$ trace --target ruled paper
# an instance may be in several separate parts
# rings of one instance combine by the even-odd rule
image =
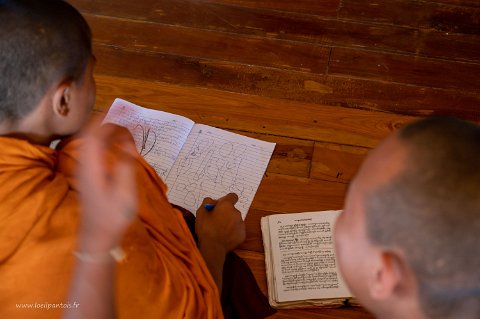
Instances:
[[[182,116],[142,107],[121,99],[116,99],[110,108],[103,122],[104,123],[114,123],[128,128],[134,138],[137,150],[156,171],[159,176],[165,181],[186,140],[194,124],[193,121]]]
[[[242,213],[242,217],[245,218],[262,178],[275,147],[275,143],[269,143],[205,125],[195,124],[174,165],[166,181],[169,187],[168,196],[170,201],[195,213],[204,197],[218,198],[232,192],[239,196],[239,200],[235,206]]]

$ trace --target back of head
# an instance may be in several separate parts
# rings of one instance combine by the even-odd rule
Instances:
[[[91,33],[87,23],[77,10],[67,3],[60,0],[0,0],[0,75],[0,123],[4,121],[14,122],[22,118],[32,111],[52,85],[63,80],[76,80],[80,79],[91,55]]]
[[[420,305],[428,318],[479,318],[480,308],[480,171],[479,167],[480,151],[480,128],[473,124],[452,118],[431,117],[404,127],[398,134],[398,138],[407,151],[408,159],[403,170],[396,175],[388,184],[379,187],[367,196],[366,205],[367,231],[371,241],[382,246],[399,248],[405,253],[407,261],[414,271],[418,281]]]

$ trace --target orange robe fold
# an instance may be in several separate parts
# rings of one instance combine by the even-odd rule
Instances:
[[[13,138],[0,137],[0,318],[61,318],[62,308],[47,309],[51,305],[66,304],[75,300],[67,300],[75,263],[72,253],[76,246],[79,218],[79,208],[76,173],[79,164],[75,160],[82,149],[82,139],[76,139],[66,143],[61,149],[55,150]],[[166,186],[142,157],[137,155],[135,159],[139,201],[138,218],[132,223],[124,237],[122,244],[128,258],[117,266],[116,279],[116,294],[117,314],[120,319],[143,318],[223,318],[217,289],[180,213],[171,206],[166,197]],[[108,155],[113,161],[120,150],[113,146]]]

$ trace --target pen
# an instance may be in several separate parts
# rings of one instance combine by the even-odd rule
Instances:
[[[212,211],[214,209],[215,205],[213,204],[205,204],[204,207],[207,211]]]

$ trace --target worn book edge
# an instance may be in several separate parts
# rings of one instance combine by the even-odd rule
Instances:
[[[269,222],[269,216],[261,217],[261,227],[265,256],[265,260],[268,294],[269,303],[273,308],[278,309],[312,308],[322,307],[323,308],[337,308],[343,306],[358,306],[360,305],[354,296],[347,296],[340,298],[305,299],[303,300],[287,301],[281,302],[277,301],[276,280],[274,273],[274,268],[272,255],[271,236]],[[298,215],[303,213],[294,213]]]

